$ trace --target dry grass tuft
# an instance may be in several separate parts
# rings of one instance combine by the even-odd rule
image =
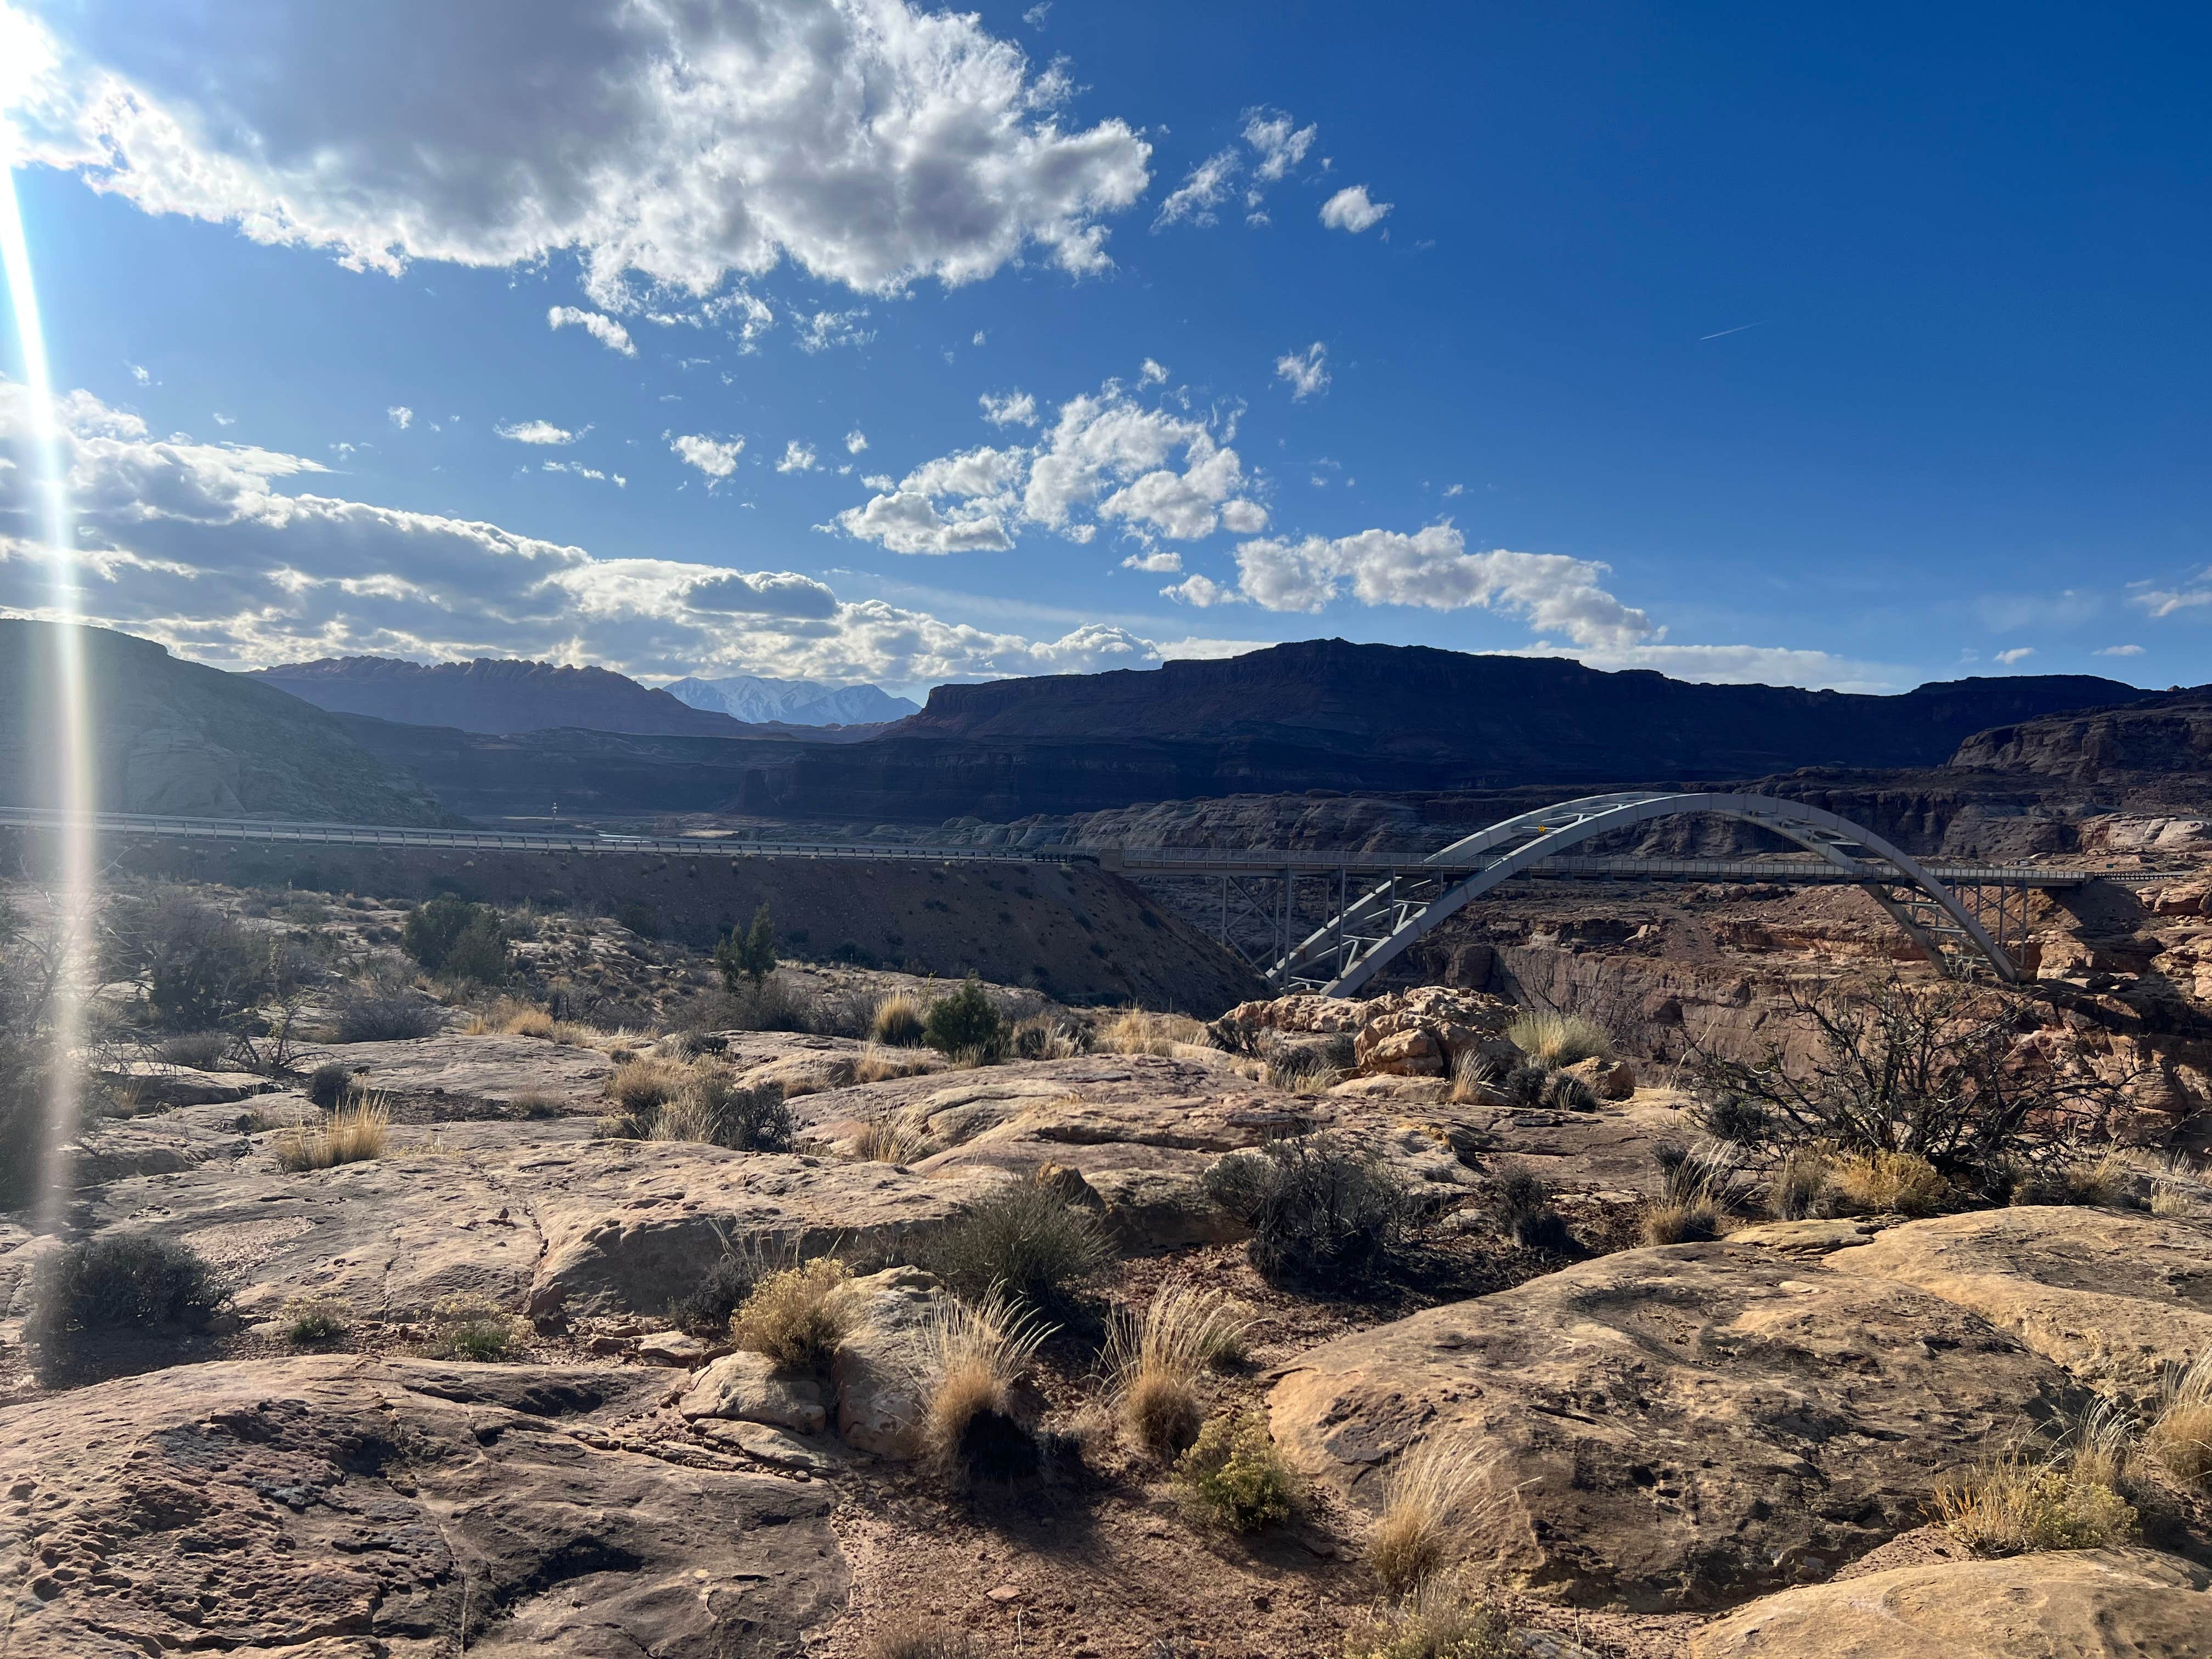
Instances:
[[[1491,1585],[1452,1574],[1424,1581],[1414,1593],[1382,1608],[1346,1635],[1345,1659],[1514,1659],[1531,1650],[1514,1638],[1504,1609]]]
[[[1095,1030],[1091,1045],[1095,1050],[1115,1054],[1172,1056],[1178,1044],[1204,1044],[1206,1029],[1202,1023],[1186,1016],[1129,1008],[1121,1011]]]
[[[930,1155],[933,1148],[925,1135],[901,1121],[900,1115],[886,1109],[864,1121],[852,1144],[852,1156],[856,1161],[874,1162],[902,1166]]]
[[[1223,1292],[1199,1286],[1178,1275],[1164,1281],[1140,1315],[1120,1314],[1110,1332],[1106,1357],[1116,1394],[1116,1413],[1127,1436],[1153,1457],[1169,1462],[1194,1443],[1203,1419],[1197,1384],[1200,1376],[1231,1351],[1241,1354],[1251,1321],[1240,1317],[1237,1304]]]
[[[1455,1535],[1452,1524],[1455,1512],[1466,1509],[1480,1471],[1471,1447],[1428,1440],[1401,1454],[1385,1478],[1383,1509],[1370,1530],[1367,1553],[1380,1581],[1395,1595],[1412,1591],[1443,1566]],[[1463,1531],[1466,1516],[1459,1518]]]
[[[2122,1491],[2135,1453],[2139,1425],[2133,1413],[2118,1401],[2100,1397],[2078,1415],[2059,1437],[2067,1470],[2080,1480]]]
[[[1771,1177],[1766,1193],[1769,1212],[1780,1220],[1804,1219],[1815,1214],[1828,1182],[1832,1161],[1831,1154],[1822,1147],[1808,1146],[1793,1148],[1781,1160]]]
[[[295,1344],[304,1345],[331,1340],[349,1334],[352,1328],[352,1312],[348,1304],[337,1297],[295,1299],[287,1304],[282,1315],[285,1339]]]
[[[620,1063],[606,1082],[605,1092],[628,1115],[642,1120],[677,1097],[691,1079],[690,1068],[675,1062],[647,1056],[634,1056]]]
[[[1960,1541],[1982,1556],[2006,1556],[2039,1551],[2097,1548],[2124,1542],[2135,1533],[2136,1510],[2111,1486],[2054,1464],[2033,1462],[2015,1450],[1989,1458],[1939,1480],[1933,1498],[1938,1517]]]
[[[738,1347],[760,1353],[790,1369],[810,1369],[825,1363],[854,1324],[857,1314],[850,1294],[851,1270],[842,1261],[824,1256],[764,1275],[731,1319],[732,1337]]]
[[[2145,1448],[2179,1480],[2191,1485],[2212,1485],[2212,1350],[2209,1350],[2187,1364],[2169,1367],[2165,1378],[2157,1413],[2143,1437]]]
[[[975,1640],[965,1633],[908,1615],[902,1615],[869,1636],[864,1648],[864,1659],[987,1659],[986,1651]]]
[[[2159,1180],[2154,1182],[2150,1200],[2150,1212],[2154,1217],[2171,1219],[2195,1219],[2203,1214],[2204,1207],[2194,1192],[2172,1181]]]
[[[273,1150],[280,1168],[289,1172],[321,1170],[382,1157],[388,1148],[390,1120],[388,1109],[380,1098],[364,1096],[349,1107],[339,1105],[323,1115],[317,1124],[297,1123],[278,1138]]]
[[[1591,1058],[1611,1060],[1614,1048],[1609,1034],[1592,1020],[1579,1015],[1531,1011],[1522,1013],[1505,1029],[1504,1036],[1537,1065],[1554,1070]]]
[[[434,1312],[438,1331],[432,1351],[441,1357],[494,1364],[510,1358],[522,1340],[515,1320],[490,1303],[479,1297],[455,1297],[440,1304]]]
[[[1009,1393],[1056,1328],[1023,1311],[1003,1291],[996,1290],[972,1303],[947,1297],[932,1308],[917,1336],[917,1372],[924,1398],[923,1438],[927,1455],[941,1473],[959,1484],[1012,1478],[1036,1468],[1036,1443],[1013,1417]]]
[[[1006,1036],[1006,1056],[1018,1060],[1050,1060],[1073,1058],[1085,1052],[1087,1030],[1051,1015],[1037,1014],[1019,1020],[1010,1028]]]
[[[1925,1158],[1904,1152],[1879,1151],[1836,1160],[1830,1172],[1830,1182],[1849,1206],[1865,1212],[1924,1216],[1935,1213],[1953,1196],[1949,1183]]]
[[[896,1079],[923,1073],[933,1068],[931,1060],[909,1050],[886,1048],[872,1041],[866,1046],[855,1063],[853,1083],[863,1084]]]
[[[918,998],[900,991],[885,997],[876,1005],[869,1018],[868,1036],[871,1042],[893,1048],[915,1048],[922,1046],[926,1013]]]
[[[1662,1194],[1645,1209],[1641,1232],[1646,1244],[1661,1245],[1717,1239],[1734,1199],[1736,1182],[1733,1151],[1726,1143],[1712,1142],[1690,1151],[1662,1146],[1660,1150],[1662,1176]]]

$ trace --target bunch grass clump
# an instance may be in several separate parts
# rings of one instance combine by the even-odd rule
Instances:
[[[2168,1367],[2155,1413],[2142,1439],[2146,1448],[2179,1482],[2201,1487],[2212,1486],[2212,1350],[2208,1350],[2189,1363]]]
[[[1800,1220],[1815,1215],[1828,1184],[1832,1159],[1829,1151],[1819,1146],[1808,1145],[1792,1148],[1780,1158],[1769,1179],[1766,1200],[1769,1212],[1779,1220]]]
[[[1204,1044],[1206,1028],[1201,1022],[1187,1016],[1131,1008],[1122,1010],[1093,1031],[1092,1047],[1100,1052],[1172,1057],[1178,1044]]]
[[[1534,1062],[1547,1070],[1558,1070],[1586,1059],[1610,1060],[1614,1053],[1612,1039],[1601,1025],[1583,1016],[1530,1010],[1519,1015],[1507,1027],[1504,1036]]]
[[[388,1150],[390,1122],[389,1109],[380,1097],[362,1097],[349,1106],[338,1105],[322,1115],[317,1124],[296,1123],[278,1137],[273,1152],[280,1169],[289,1172],[316,1170],[381,1158]]]
[[[1643,1215],[1642,1235],[1646,1244],[1661,1245],[1706,1241],[1718,1237],[1735,1195],[1734,1152],[1727,1143],[1710,1142],[1692,1150],[1664,1144],[1656,1150],[1662,1171],[1662,1190]]]
[[[442,1358],[482,1363],[497,1363],[511,1358],[522,1344],[517,1320],[482,1297],[460,1296],[441,1302],[433,1312],[438,1330],[433,1351]]]
[[[1040,1462],[1035,1439],[1015,1416],[1010,1393],[1054,1330],[999,1289],[975,1300],[945,1297],[932,1307],[919,1332],[916,1346],[918,1378],[924,1401],[922,1437],[927,1454],[939,1472],[958,1486],[1011,1480],[1034,1471]]]
[[[1248,1533],[1291,1519],[1303,1497],[1300,1481],[1274,1445],[1261,1413],[1249,1411],[1212,1417],[1202,1425],[1193,1445],[1175,1462],[1173,1479],[1178,1494],[1195,1515],[1234,1531]]]
[[[1983,1556],[2007,1556],[2041,1551],[2098,1548],[2124,1542],[2135,1534],[2136,1510],[2109,1486],[2053,1462],[2036,1462],[2014,1449],[1987,1458],[1938,1482],[1933,1504],[1940,1521],[1962,1544]]]
[[[690,1080],[688,1066],[648,1056],[633,1056],[618,1065],[605,1084],[605,1092],[626,1116],[642,1121],[676,1097]]]
[[[1828,1179],[1844,1202],[1859,1212],[1923,1216],[1935,1214],[1953,1195],[1951,1186],[1929,1160],[1915,1153],[1879,1149],[1834,1161]]]
[[[933,1061],[909,1051],[914,1045],[888,1046],[872,1038],[864,1048],[855,1061],[853,1079],[855,1085],[896,1079],[925,1073],[932,1068]]]
[[[987,1659],[986,1650],[967,1633],[904,1614],[869,1635],[864,1648],[865,1659]]]
[[[857,1160],[905,1166],[931,1154],[934,1148],[927,1138],[896,1112],[884,1109],[863,1121],[852,1142],[852,1157]]]
[[[1073,1058],[1084,1053],[1088,1044],[1088,1030],[1068,1020],[1047,1014],[1033,1014],[1015,1023],[1007,1032],[1006,1052],[1009,1058],[1022,1060],[1051,1060]]]
[[[333,1297],[295,1299],[285,1306],[283,1316],[283,1333],[286,1340],[298,1346],[336,1340],[349,1334],[352,1328],[352,1310],[343,1300]]]
[[[1410,1593],[1444,1566],[1451,1551],[1455,1516],[1462,1532],[1480,1469],[1470,1447],[1427,1440],[1401,1454],[1386,1475],[1382,1508],[1370,1533],[1367,1554],[1378,1579],[1395,1594]]]
[[[1423,1580],[1413,1591],[1382,1607],[1348,1633],[1344,1650],[1346,1659],[1516,1659],[1528,1650],[1515,1638],[1503,1605],[1491,1584],[1457,1575],[1443,1575]]]
[[[924,1046],[925,1012],[918,999],[905,992],[896,992],[882,999],[874,1006],[868,1022],[868,1038],[873,1043],[890,1048],[908,1048]]]
[[[1197,1437],[1203,1416],[1198,1386],[1201,1375],[1221,1364],[1224,1354],[1241,1352],[1251,1322],[1227,1295],[1176,1275],[1163,1282],[1140,1314],[1121,1314],[1111,1328],[1105,1358],[1114,1382],[1117,1418],[1128,1437],[1153,1457],[1166,1462],[1188,1449]]]
[[[823,1256],[763,1275],[731,1319],[731,1335],[738,1347],[763,1354],[787,1369],[808,1370],[825,1364],[839,1344],[853,1328],[858,1315],[850,1291],[853,1273],[846,1263],[832,1256]]]
[[[1033,1179],[1018,1182],[973,1204],[929,1243],[917,1264],[936,1273],[960,1294],[975,1300],[1000,1287],[1010,1296],[1035,1306],[1052,1305],[1104,1267],[1112,1252],[1095,1216],[1070,1206],[1052,1188]]]

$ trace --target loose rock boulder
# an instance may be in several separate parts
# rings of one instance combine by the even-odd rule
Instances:
[[[1969,1310],[2099,1389],[2113,1388],[2138,1400],[2156,1394],[2163,1366],[2212,1350],[2212,1227],[2188,1221],[2081,1206],[2017,1206],[1925,1219],[1889,1228],[1870,1242],[1827,1256],[1826,1265],[1835,1272],[1899,1279]]]
[[[1354,1060],[1361,1071],[1401,1076],[1449,1075],[1462,1057],[1493,1049],[1501,1060],[1510,1058],[1502,1035],[1517,1012],[1510,1002],[1482,993],[1431,986],[1379,998],[1365,1006],[1367,1014],[1354,1042]]]
[[[1957,1305],[1898,1282],[1827,1273],[1759,1250],[1711,1243],[1627,1251],[1340,1339],[1304,1355],[1284,1373],[1271,1398],[1273,1432],[1294,1462],[1361,1509],[1375,1510],[1390,1461],[1419,1440],[1465,1445],[1478,1462],[1479,1487],[1462,1529],[1468,1553],[1578,1604],[1623,1603],[1635,1610],[1726,1607],[1781,1585],[1818,1578],[1923,1519],[1932,1482],[1943,1469],[1972,1459],[1989,1435],[2074,1406],[2081,1396],[2059,1369]]]
[[[556,1653],[586,1659],[717,1659],[726,1654],[798,1652],[802,1632],[836,1611],[848,1583],[825,1488],[762,1474],[675,1464],[620,1427],[651,1407],[659,1374],[395,1363],[333,1357],[192,1365],[98,1385],[0,1412],[0,1497],[11,1534],[29,1543],[0,1566],[0,1620],[13,1652],[61,1659],[175,1651],[271,1651],[327,1659],[441,1659],[459,1650],[488,1656]]]
[[[2142,1549],[2039,1553],[2005,1559],[1958,1561],[1893,1569],[1834,1584],[1796,1589],[1763,1599],[1702,1630],[1690,1640],[1690,1659],[2197,1659],[2212,1647],[2212,1573],[2179,1558]]]

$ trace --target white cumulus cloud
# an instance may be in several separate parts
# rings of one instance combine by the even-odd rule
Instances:
[[[868,450],[869,442],[863,431],[856,427],[845,434],[844,443],[848,453],[856,455]]]
[[[403,405],[394,405],[387,409],[387,417],[394,427],[402,430],[407,429],[412,423],[415,412],[409,407]],[[219,423],[228,424],[228,421],[223,422],[218,416]]]
[[[817,465],[817,454],[812,447],[796,440],[788,441],[784,456],[776,464],[776,471],[781,473],[815,470]]]
[[[745,441],[742,438],[720,441],[699,434],[670,436],[671,449],[687,465],[697,469],[713,481],[725,480],[734,473]]]
[[[1322,343],[1316,342],[1304,353],[1285,354],[1276,360],[1277,376],[1291,384],[1294,402],[1323,392],[1332,382],[1326,366],[1326,349]]]
[[[1322,225],[1356,234],[1373,227],[1392,210],[1394,204],[1372,202],[1364,184],[1346,187],[1330,197],[1321,208],[1319,216]]]
[[[1031,394],[1016,392],[998,396],[988,393],[979,395],[979,401],[986,419],[994,425],[1004,426],[1013,424],[1034,426],[1037,421],[1036,400]]]
[[[54,25],[19,24],[20,150],[152,212],[229,223],[261,242],[327,248],[352,266],[395,271],[416,258],[499,268],[574,252],[600,306],[619,311],[635,284],[705,296],[732,276],[758,275],[788,259],[812,276],[871,293],[893,293],[925,276],[953,285],[988,276],[1031,247],[1071,273],[1106,266],[1104,219],[1135,204],[1149,183],[1149,146],[1124,120],[1067,121],[1073,82],[1057,65],[1040,73],[971,14],[921,9],[902,0],[732,0],[713,6],[657,0],[595,6],[387,0],[375,7],[309,6],[276,27],[258,5],[214,6],[166,14],[155,31],[132,9],[69,9]]]
[[[501,438],[527,444],[556,446],[570,444],[582,434],[544,420],[532,420],[527,422],[495,426],[495,433]]]
[[[628,330],[621,322],[603,313],[568,306],[553,306],[548,311],[549,327],[556,331],[568,326],[580,326],[602,344],[629,357],[638,354]]]

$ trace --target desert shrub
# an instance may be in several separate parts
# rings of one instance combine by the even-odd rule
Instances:
[[[816,1029],[816,1011],[811,1002],[787,974],[772,970],[757,982],[741,975],[735,987],[726,991],[715,1009],[717,1023],[732,1029],[764,1031],[805,1032]]]
[[[1553,1190],[1542,1177],[1523,1165],[1507,1168],[1499,1182],[1498,1198],[1501,1220],[1510,1236],[1521,1246],[1562,1254],[1572,1248],[1572,1239],[1554,1206]]]
[[[1370,1532],[1366,1552],[1378,1578],[1393,1594],[1408,1593],[1445,1565],[1455,1536],[1453,1523],[1456,1513],[1462,1531],[1480,1471],[1469,1446],[1426,1440],[1402,1452],[1388,1470],[1384,1481],[1382,1509]]]
[[[233,1051],[234,1039],[228,1033],[212,1030],[185,1033],[168,1037],[157,1043],[155,1053],[166,1063],[191,1069],[210,1071],[222,1069]]]
[[[697,1068],[655,1112],[641,1139],[708,1143],[742,1152],[789,1152],[796,1133],[796,1121],[786,1101],[783,1085],[772,1080],[750,1085],[740,1084],[719,1067]]]
[[[434,975],[445,972],[449,956],[463,933],[487,911],[487,908],[447,894],[434,897],[409,912],[402,927],[401,946],[426,972]]]
[[[1531,1011],[1518,1015],[1506,1028],[1504,1036],[1537,1065],[1547,1070],[1556,1070],[1589,1058],[1612,1059],[1613,1047],[1609,1035],[1595,1022],[1579,1015]]]
[[[1301,1494],[1297,1478],[1274,1446],[1261,1413],[1252,1411],[1209,1419],[1200,1429],[1194,1443],[1176,1461],[1173,1480],[1178,1494],[1196,1514],[1237,1532],[1251,1532],[1289,1519],[1295,1511]]]
[[[143,985],[148,1015],[157,1028],[179,1032],[199,1032],[232,1025],[260,999],[269,968],[270,947],[218,909],[182,896],[170,895],[146,903],[118,906],[113,915],[106,969],[112,977],[134,979]]]
[[[1876,983],[1815,991],[1796,986],[1788,993],[1792,1018],[1776,1023],[1781,1029],[1813,1030],[1812,1052],[1800,1058],[1787,1057],[1778,1042],[1751,1060],[1738,1060],[1702,1049],[1692,1036],[1695,1086],[1709,1113],[1730,1098],[1758,1108],[1767,1115],[1765,1145],[1777,1151],[1807,1143],[1832,1146],[1840,1163],[1894,1154],[1926,1163],[1954,1188],[1998,1199],[2019,1162],[2049,1163],[2124,1100],[2134,1078],[2101,1079],[2087,1068],[2014,1063],[2021,1037],[2037,1027],[2045,1012],[2027,995],[1953,979],[1923,986],[1893,977]]]
[[[1553,1111],[1595,1112],[1601,1105],[1597,1092],[1584,1078],[1561,1070],[1552,1074],[1544,1091],[1544,1104]]]
[[[1105,1363],[1114,1380],[1117,1417],[1128,1437],[1155,1458],[1170,1461],[1194,1442],[1202,1420],[1197,1381],[1225,1350],[1240,1349],[1249,1322],[1222,1291],[1199,1287],[1185,1278],[1175,1277],[1164,1281],[1140,1314],[1119,1313],[1109,1332]]]
[[[1008,1032],[1006,1052],[1013,1059],[1026,1060],[1044,1060],[1073,1058],[1085,1050],[1088,1030],[1047,1015],[1032,1015],[1016,1023]]]
[[[922,1437],[927,1455],[941,1474],[960,1485],[1011,1480],[1035,1471],[1039,1461],[1036,1441],[1013,1413],[1010,1393],[1054,1329],[1018,1307],[1001,1289],[971,1301],[943,1297],[930,1310],[917,1339],[920,1379],[924,1401]]]
[[[909,1615],[899,1615],[866,1638],[862,1659],[988,1659],[985,1650],[968,1634]]]
[[[1828,1177],[1838,1194],[1849,1206],[1866,1212],[1894,1212],[1913,1216],[1930,1216],[1953,1196],[1949,1183],[1928,1159],[1909,1152],[1877,1151],[1836,1159]]]
[[[971,1205],[920,1249],[918,1262],[964,1296],[975,1299],[1000,1286],[1011,1296],[1037,1306],[1058,1302],[1071,1288],[1097,1273],[1109,1260],[1111,1249],[1095,1217],[1066,1204],[1054,1190],[1034,1180],[1018,1182]]]
[[[362,991],[340,996],[331,1011],[331,1040],[342,1043],[411,1040],[433,1035],[443,1022],[443,1013],[436,1006],[411,997]]]
[[[661,916],[652,906],[635,901],[623,901],[614,904],[611,918],[621,927],[642,939],[658,940],[663,934]]]
[[[670,1304],[667,1317],[679,1328],[699,1335],[719,1334],[729,1331],[732,1316],[769,1274],[790,1261],[788,1257],[780,1263],[756,1239],[733,1242],[725,1237],[720,1253],[693,1290]]]
[[[2179,1480],[2197,1486],[2212,1484],[2212,1349],[2186,1364],[2168,1367],[2155,1414],[2143,1437],[2144,1446]]]
[[[515,1116],[527,1120],[546,1120],[566,1115],[568,1103],[559,1097],[540,1091],[526,1091],[511,1097],[508,1107]]]
[[[747,981],[757,989],[775,969],[777,963],[775,931],[769,906],[763,902],[757,908],[749,928],[741,934],[736,928],[717,944],[714,958],[726,988],[733,993]]]
[[[2099,1158],[2075,1158],[2022,1168],[2015,1176],[2010,1198],[2014,1204],[2039,1205],[2072,1205],[2105,1208],[2118,1203],[2131,1185],[2130,1167],[2115,1153],[2109,1152]]]
[[[730,1330],[737,1346],[763,1354],[787,1368],[805,1369],[823,1365],[853,1326],[855,1313],[849,1289],[852,1275],[848,1266],[834,1257],[824,1256],[764,1274],[731,1320]]]
[[[2124,1542],[2135,1533],[2136,1512],[2116,1491],[2051,1463],[2035,1463],[2015,1450],[1988,1458],[1937,1483],[1933,1504],[1941,1522],[1965,1546],[1983,1556],[2007,1556],[2038,1551],[2097,1548]]]
[[[1531,1109],[1543,1105],[1553,1075],[1544,1067],[1532,1063],[1511,1066],[1499,1078],[1496,1085],[1513,1104]]]
[[[692,1079],[688,1067],[655,1058],[634,1056],[617,1066],[604,1086],[605,1094],[627,1115],[642,1119],[677,1097]]]
[[[1737,1146],[1755,1147],[1765,1145],[1774,1133],[1774,1115],[1760,1103],[1737,1093],[1725,1092],[1698,1108],[1692,1115],[1699,1127],[1714,1139]]]
[[[50,1376],[67,1364],[81,1336],[106,1330],[204,1329],[224,1298],[207,1263],[188,1247],[145,1233],[114,1233],[64,1247],[40,1258],[33,1269],[23,1339],[40,1350],[40,1371]]]
[[[1767,1204],[1770,1213],[1779,1219],[1797,1220],[1814,1215],[1828,1181],[1831,1160],[1825,1148],[1805,1145],[1792,1148],[1779,1159],[1768,1181]]]
[[[325,1113],[315,1125],[295,1124],[278,1137],[273,1149],[279,1168],[289,1172],[319,1170],[382,1157],[388,1148],[390,1120],[388,1110],[380,1100],[362,1098],[350,1107],[338,1106]]]
[[[298,1346],[331,1340],[350,1334],[353,1316],[348,1304],[338,1298],[295,1299],[286,1305],[283,1314],[283,1334],[286,1340]]]
[[[925,1045],[925,1014],[919,1000],[902,991],[885,997],[877,1003],[869,1020],[868,1035],[872,1042],[895,1048],[913,1048]]]
[[[325,1110],[334,1109],[343,1101],[352,1085],[352,1073],[342,1062],[330,1061],[319,1065],[310,1076],[307,1090],[308,1097],[313,1104]]]
[[[971,973],[958,991],[932,1004],[925,1018],[923,1035],[927,1045],[951,1056],[971,1050],[988,1056],[1002,1049],[1006,1024],[983,989],[979,976]]]
[[[442,1358],[495,1364],[510,1358],[520,1346],[521,1337],[516,1320],[486,1300],[465,1296],[447,1299],[434,1310],[435,1333],[432,1352]]]
[[[1217,1163],[1206,1176],[1206,1189],[1218,1203],[1254,1230],[1246,1249],[1255,1268],[1271,1283],[1357,1291],[1385,1279],[1419,1214],[1411,1195],[1372,1152],[1356,1151],[1330,1137],[1318,1135],[1272,1142],[1261,1152],[1232,1153]]]
[[[1346,1659],[1514,1659],[1531,1650],[1517,1641],[1494,1589],[1454,1574],[1424,1580],[1413,1593],[1384,1607],[1348,1633],[1344,1650]]]
[[[464,928],[447,951],[441,972],[444,978],[493,986],[507,979],[510,968],[507,938],[503,923],[495,911],[479,906],[480,914]]]

